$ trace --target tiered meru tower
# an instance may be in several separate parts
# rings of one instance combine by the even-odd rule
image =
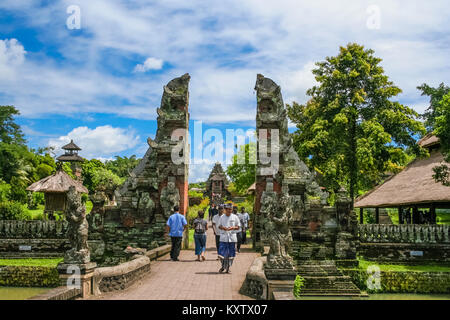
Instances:
[[[104,230],[103,234],[106,247],[106,256],[114,257],[108,264],[116,263],[116,258],[124,256],[123,250],[128,246],[150,249],[159,245],[165,244],[164,233],[165,224],[175,205],[179,205],[181,214],[186,214],[188,203],[188,174],[189,146],[187,137],[189,118],[188,108],[189,100],[189,94],[188,87],[190,78],[189,73],[172,80],[165,86],[160,106],[157,110],[158,116],[157,121],[158,127],[155,139],[148,138],[149,147],[145,155],[124,184],[116,193],[117,206],[108,208],[105,213]]]

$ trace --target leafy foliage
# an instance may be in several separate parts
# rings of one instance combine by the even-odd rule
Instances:
[[[0,106],[0,142],[8,144],[15,144],[24,145],[25,141],[24,136],[21,130],[19,125],[15,123],[14,118],[15,116],[21,114],[15,107],[11,106]]]
[[[7,201],[2,201],[4,202],[0,202],[0,220],[21,220],[25,218],[26,213],[25,209],[23,205],[17,202]]]
[[[115,160],[107,161],[105,163],[106,168],[113,172],[113,173],[119,177],[124,178],[125,178],[129,177],[129,173],[137,166],[140,160],[141,159],[137,159],[135,155],[132,155],[130,158],[126,157],[117,156],[116,155]]]
[[[108,190],[113,190],[118,186],[124,182],[124,178],[121,178],[111,171],[105,168],[98,168],[98,169],[94,171],[92,176],[93,188],[96,189],[98,188]]]
[[[351,44],[340,48],[340,53],[335,57],[328,57],[322,62],[317,63],[317,68],[312,71],[319,84],[306,91],[311,98],[304,106],[295,103],[287,106],[289,118],[296,124],[298,129],[293,135],[294,145],[301,158],[310,166],[322,174],[325,185],[330,191],[335,192],[342,186],[346,186],[352,198],[358,193],[369,189],[379,182],[383,173],[387,171],[398,172],[411,158],[405,150],[412,151],[415,155],[427,153],[416,145],[415,135],[424,134],[425,129],[422,123],[415,119],[419,116],[414,110],[390,99],[401,93],[401,89],[394,85],[385,74],[380,64],[382,60],[374,56],[374,51],[357,44]]]
[[[434,133],[440,139],[441,149],[447,162],[450,162],[450,87],[446,86],[442,82],[436,89],[425,84],[417,88],[422,90],[422,95],[426,95],[430,97],[430,106],[422,116],[425,120],[425,122],[429,131]],[[447,164],[444,163],[434,168],[435,173],[433,177],[437,181],[442,183],[447,186],[450,186],[450,169]]]
[[[256,165],[253,160],[254,155],[256,155],[256,145],[254,142],[241,146],[237,154],[234,155],[232,159],[232,164],[227,167],[227,175],[230,177],[237,192],[243,193],[255,182],[256,172]]]
[[[293,293],[296,298],[299,298],[301,293],[302,288],[303,288],[305,283],[305,279],[302,276],[298,275],[297,275],[294,282],[294,289]]]

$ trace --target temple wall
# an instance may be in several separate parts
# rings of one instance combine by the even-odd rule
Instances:
[[[352,269],[342,269],[343,273],[349,276],[352,280],[360,289],[373,293],[404,293],[437,294],[446,294],[450,293],[450,272],[435,272],[387,271],[380,271],[380,290],[372,290],[367,287],[367,279],[369,278],[369,274],[364,270]]]

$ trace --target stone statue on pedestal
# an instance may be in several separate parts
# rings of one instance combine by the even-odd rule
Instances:
[[[261,211],[266,215],[266,220],[264,224],[265,234],[270,246],[270,248],[265,268],[267,278],[285,277],[286,276],[290,277],[295,273],[294,268],[293,259],[289,254],[292,238],[290,227],[293,215],[293,208],[289,194],[285,187],[278,200],[275,192],[269,189],[274,186],[269,182],[261,200]]]
[[[64,260],[64,264],[85,264],[90,262],[90,254],[87,241],[88,239],[88,223],[86,219],[86,214],[84,205],[81,202],[80,195],[72,185],[67,193],[67,204],[66,217],[69,224],[67,234],[71,248],[65,253]]]

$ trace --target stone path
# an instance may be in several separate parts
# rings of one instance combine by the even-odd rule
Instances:
[[[169,255],[162,257],[156,261],[152,262],[150,274],[130,287],[123,291],[103,294],[95,299],[116,300],[184,300],[188,299],[193,300],[246,300],[251,298],[238,293],[244,281],[246,273],[255,258],[260,255],[251,250],[251,244],[241,246],[241,253],[237,253],[235,260],[231,269],[231,274],[219,274],[218,271],[220,267],[216,252],[214,235],[211,226],[209,226],[207,237],[207,244],[206,261],[202,262],[195,261],[196,257],[193,250],[182,250],[179,257],[180,261],[176,262],[171,261]]]

